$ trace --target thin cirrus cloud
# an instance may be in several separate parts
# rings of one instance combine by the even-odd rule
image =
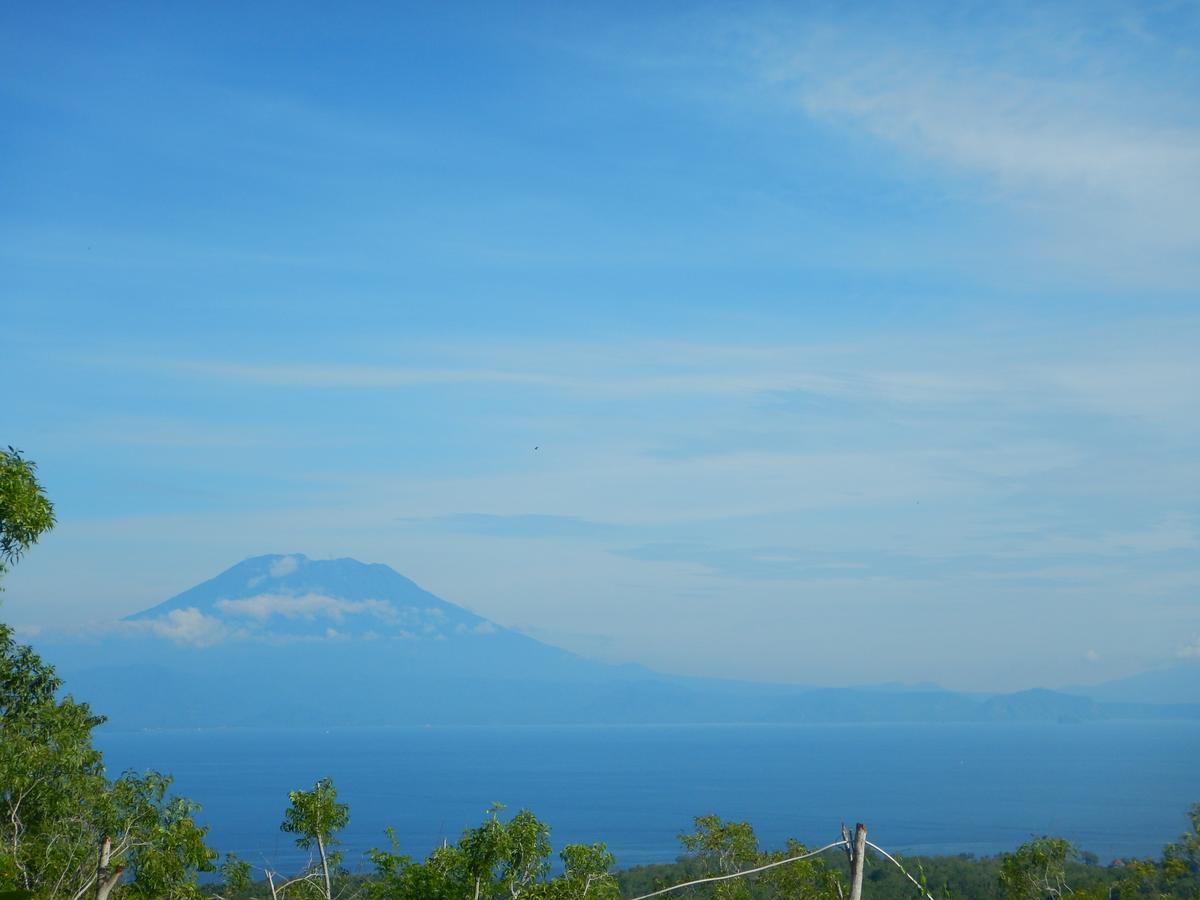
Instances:
[[[548,514],[511,514],[461,513],[429,517],[404,517],[397,520],[397,524],[409,526],[415,529],[427,530],[431,528],[448,532],[497,537],[536,539],[550,538],[559,539],[584,539],[613,537],[624,532],[627,526],[585,519],[580,517]]]
[[[340,364],[317,365],[259,364],[254,365],[222,361],[210,362],[182,362],[167,364],[160,367],[180,374],[268,386],[292,387],[299,386],[330,388],[389,388],[414,387],[443,384],[554,384],[553,379],[538,374],[465,368],[426,368],[403,366]]]
[[[517,388],[550,389],[583,394],[726,394],[781,389],[845,392],[852,388],[836,377],[792,369],[751,371],[721,367],[717,370],[679,371],[668,365],[649,372],[601,373],[575,367],[535,369],[514,365],[504,369],[466,365],[438,367],[387,364],[365,365],[346,363],[310,364],[264,363],[250,364],[220,360],[200,361],[144,362],[138,366],[187,377],[270,387],[298,387],[324,389],[356,389],[377,390],[459,385],[464,386],[496,385]],[[587,354],[603,355],[600,348],[576,348]],[[651,350],[642,361],[648,364],[656,358]],[[563,351],[564,347],[554,346],[537,350]]]
[[[1179,38],[1165,30],[1088,35],[1090,25],[1028,14],[995,27],[977,30],[943,22],[889,30],[868,24],[855,28],[811,20],[771,34],[755,33],[753,67],[757,79],[803,115],[892,146],[910,159],[935,165],[940,176],[976,177],[980,201],[1007,207],[1018,216],[1035,253],[1093,271],[1177,287],[1189,285],[1197,269],[1190,257],[1200,246],[1200,226],[1193,212],[1200,201],[1200,120],[1170,61],[1188,59]]]
[[[252,365],[221,360],[101,364],[135,367],[199,381],[230,382],[268,390],[286,388],[379,391],[443,387],[471,390],[495,385],[514,392],[543,391],[584,398],[759,397],[775,403],[804,398],[826,398],[841,403],[869,403],[904,408],[958,407],[983,403],[1016,411],[1067,409],[1159,422],[1186,429],[1200,411],[1200,370],[1191,358],[1190,337],[1197,331],[1197,322],[1183,319],[1168,324],[1176,338],[1159,342],[1151,359],[1136,335],[1123,339],[1099,334],[1096,347],[1046,346],[1028,344],[1020,349],[1024,359],[1014,359],[1004,343],[986,344],[960,338],[928,342],[907,352],[866,339],[852,346],[765,345],[732,347],[695,345],[666,358],[655,344],[625,349],[619,364],[606,366],[608,347],[554,341],[497,358],[503,368],[454,363],[433,367],[388,363],[369,365],[335,362],[313,365],[263,361]],[[516,361],[520,353],[548,361],[536,368]]]
[[[715,578],[792,581],[808,578],[934,583],[945,577],[1006,578],[1042,584],[1091,583],[1102,577],[1128,576],[1151,558],[1158,573],[1188,575],[1192,557],[1200,544],[1195,528],[1183,531],[1180,524],[1167,522],[1138,531],[1099,534],[1088,538],[1061,539],[1043,534],[1008,535],[1001,546],[964,541],[955,545],[940,540],[934,545],[885,548],[870,545],[865,538],[859,546],[834,549],[798,546],[793,544],[724,546],[702,542],[662,541],[614,550],[617,555],[648,562],[689,564]],[[1168,558],[1171,553],[1188,556],[1180,561]]]

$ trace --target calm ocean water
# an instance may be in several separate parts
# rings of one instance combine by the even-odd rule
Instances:
[[[672,860],[679,852],[677,836],[700,813],[752,821],[765,847],[780,844],[789,835],[814,844],[835,839],[841,821],[865,821],[876,843],[908,853],[996,853],[1041,833],[1064,836],[1105,858],[1155,854],[1186,827],[1186,806],[1200,800],[1200,722],[1142,722],[1053,725],[1006,724],[345,729],[326,731],[224,730],[118,733],[101,730],[97,739],[111,770],[156,768],[175,774],[177,791],[201,803],[216,848],[287,869],[301,858],[278,828],[290,789],[309,787],[319,777],[332,776],[352,816],[344,838],[349,866],[359,866],[363,849],[386,845],[383,828],[394,826],[404,851],[416,857],[478,822],[491,801],[529,808],[553,827],[553,844],[605,840],[623,865]]]

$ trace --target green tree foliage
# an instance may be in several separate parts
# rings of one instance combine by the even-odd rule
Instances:
[[[67,885],[81,883],[94,871],[99,846],[93,817],[86,814],[107,789],[101,756],[91,745],[91,730],[104,720],[70,698],[56,699],[61,682],[31,649],[14,642],[9,628],[0,625],[0,846],[0,886],[33,890],[50,896]]]
[[[0,451],[0,576],[54,524],[54,510],[36,477],[36,464],[23,458],[21,452],[11,447]]]
[[[1164,848],[1163,857],[1163,866],[1179,877],[1200,876],[1200,803],[1192,805],[1187,813],[1192,829],[1184,834],[1178,840]]]
[[[550,828],[527,810],[521,810],[504,827],[504,845],[505,853],[500,872],[501,888],[513,897],[519,896],[544,877],[550,869],[548,859],[552,851],[549,838]]]
[[[559,853],[565,869],[558,877],[550,878],[550,828],[532,813],[524,809],[505,821],[499,816],[504,807],[496,803],[487,810],[481,825],[465,830],[457,844],[437,847],[422,864],[400,854],[393,832],[389,831],[391,850],[372,849],[369,853],[376,874],[367,887],[369,897],[391,900],[544,900],[615,900],[620,896],[611,868],[615,860],[604,844],[568,845]]]
[[[184,798],[167,795],[172,778],[149,771],[143,776],[127,773],[117,780],[104,798],[103,832],[113,840],[115,858],[122,860],[129,881],[113,896],[133,898],[200,898],[202,894],[197,882],[198,873],[211,871],[217,854],[206,845],[207,828],[196,825],[194,817],[200,806]]]
[[[400,854],[394,831],[388,828],[390,850],[370,849],[367,854],[375,869],[375,876],[367,886],[368,897],[390,900],[416,900],[423,897],[429,900],[458,900],[463,896],[461,855],[458,848],[444,845],[434,850],[424,863],[414,863],[411,857]]]
[[[697,817],[694,832],[680,836],[689,852],[674,863],[641,866],[614,872],[615,860],[604,844],[570,844],[559,853],[564,868],[555,878],[543,870],[550,851],[537,839],[549,830],[526,811],[513,835],[522,835],[544,875],[524,881],[506,877],[522,854],[513,855],[499,807],[492,807],[479,827],[466,830],[457,845],[444,844],[419,863],[400,853],[392,831],[390,851],[369,851],[376,872],[357,887],[365,897],[395,900],[470,900],[477,895],[483,900],[616,900],[703,878],[739,872],[777,862],[784,863],[748,877],[690,887],[674,896],[696,899],[732,896],[727,888],[738,884],[738,896],[759,900],[843,900],[848,894],[845,854],[834,852],[799,860],[809,850],[794,839],[778,850],[760,851],[749,823],[724,821],[715,816]],[[1006,855],[976,859],[973,855],[914,857],[901,862],[923,887],[920,891],[890,862],[869,852],[864,890],[866,900],[921,900],[924,893],[937,898],[1074,897],[1080,900],[1148,900],[1160,898],[1200,898],[1200,874],[1178,862],[1200,847],[1200,809],[1193,808],[1193,829],[1165,849],[1162,861],[1138,860],[1109,865],[1076,861],[1072,845],[1058,838],[1039,838]],[[491,872],[479,874],[489,859]],[[263,897],[249,892],[239,897]]]
[[[1076,855],[1074,847],[1062,838],[1042,837],[1021,846],[1014,853],[1002,855],[999,879],[1004,897],[1014,900],[1041,900],[1048,897],[1059,897],[1072,892],[1066,881],[1066,863]]]
[[[841,897],[845,891],[840,874],[827,866],[818,856],[781,865],[766,871],[759,878],[759,882],[765,885],[779,897],[793,898],[797,900],[822,900],[826,898]],[[809,848],[794,839],[789,839],[782,850],[763,854],[759,864],[793,858],[806,854]]]
[[[317,848],[325,899],[332,900],[333,895],[331,870],[340,864],[341,853],[332,849],[338,842],[335,835],[349,823],[348,805],[338,802],[336,789],[329,778],[318,780],[311,791],[292,791],[289,795],[291,805],[285,812],[283,821],[280,827],[282,831],[297,834],[296,845],[303,849]]]
[[[759,860],[758,842],[751,825],[746,822],[723,821],[715,814],[694,817],[695,832],[681,835],[680,840],[685,849],[697,856],[702,863],[706,875],[727,875],[756,865]],[[750,897],[749,882],[743,878],[718,883],[714,888],[712,896],[721,900],[739,900]]]
[[[243,892],[250,888],[252,881],[252,868],[249,862],[241,859],[235,854],[228,852],[224,861],[218,868],[223,889],[231,895]]]
[[[551,896],[565,900],[619,900],[620,895],[619,886],[611,871],[615,863],[615,858],[604,843],[567,845],[560,853],[564,868],[562,876],[554,882],[557,891]]]
[[[0,623],[0,891],[23,891],[32,897],[198,898],[197,873],[208,870],[215,855],[205,844],[206,830],[194,822],[195,804],[167,794],[171,779],[158,773],[126,774],[111,782],[106,775],[101,755],[92,744],[92,730],[105,720],[62,691],[61,679],[31,648],[15,643],[10,629]],[[0,453],[0,574],[54,524],[53,510],[35,476],[36,466],[11,447]]]
[[[508,840],[504,824],[499,819],[498,814],[503,808],[501,804],[493,804],[487,812],[484,822],[476,828],[467,830],[460,841],[458,847],[466,881],[469,886],[471,896],[477,900],[483,895],[491,896],[493,884],[498,881],[495,871],[508,854]]]
[[[1141,900],[1145,898],[1200,898],[1200,803],[1188,810],[1192,829],[1164,848],[1161,860],[1128,860],[1109,868],[1107,878],[1095,879],[1096,864],[1071,866],[1070,860],[1080,855],[1070,843],[1060,838],[1043,837],[1023,845],[1013,853],[1001,855],[999,881],[1002,896],[1022,898],[1055,898],[1068,895],[1099,900]]]
[[[1149,860],[1131,861],[1124,866],[1124,875],[1116,887],[1116,894],[1119,900],[1138,900],[1142,898],[1200,898],[1200,804],[1194,804],[1188,812],[1191,828],[1176,841],[1164,847],[1159,864]]]
[[[13,641],[11,631],[0,624],[0,889],[25,889],[40,897],[72,896],[98,880],[97,857],[106,837],[111,844],[111,871],[121,878],[112,888],[112,897],[197,897],[196,873],[208,870],[215,854],[205,845],[206,830],[194,822],[195,805],[181,798],[167,796],[170,778],[153,772],[140,776],[129,772],[112,782],[106,777],[101,754],[92,746],[92,730],[104,720],[69,696],[58,698],[61,680],[32,650]]]
[[[802,843],[790,838],[783,848],[775,851],[762,851],[752,827],[748,822],[727,821],[711,814],[694,818],[695,832],[679,836],[681,843],[695,865],[689,867],[700,872],[687,879],[727,875],[802,856],[809,851]],[[764,897],[798,898],[802,900],[834,900],[847,892],[840,874],[818,856],[777,865],[755,876],[725,880],[700,888],[708,897],[733,900]]]

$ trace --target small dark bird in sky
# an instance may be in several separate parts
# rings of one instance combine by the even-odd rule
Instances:
[[[535,451],[539,449],[538,445],[533,448]]]

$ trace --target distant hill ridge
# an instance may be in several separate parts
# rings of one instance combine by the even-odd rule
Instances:
[[[200,584],[127,619],[105,639],[71,644],[40,642],[77,697],[89,701],[118,728],[156,727],[519,724],[1049,721],[1069,723],[1111,718],[1200,718],[1200,703],[1153,704],[1040,689],[990,696],[962,694],[930,685],[882,685],[876,688],[818,688],[665,675],[636,665],[613,665],[586,659],[499,625],[432,594],[389,567],[350,559],[312,560],[298,553],[252,557]]]
[[[1179,658],[1174,663],[1160,668],[1095,685],[1079,686],[1064,688],[1065,692],[1082,695],[1105,703],[1144,703],[1148,702],[1172,704],[1195,703],[1200,697],[1200,658]]]

